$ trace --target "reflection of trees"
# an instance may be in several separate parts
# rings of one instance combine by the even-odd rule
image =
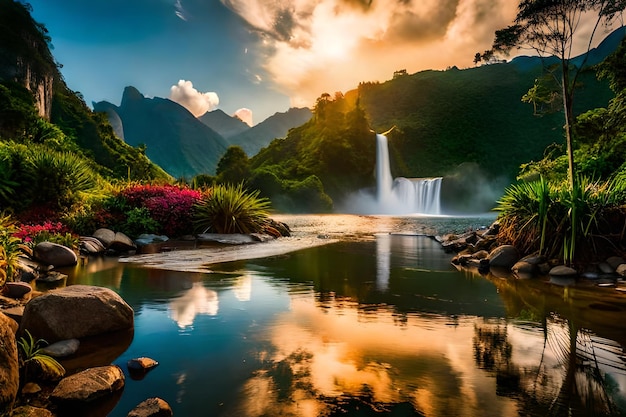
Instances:
[[[520,415],[539,415],[562,416],[580,415],[617,416],[620,412],[614,401],[614,385],[610,373],[626,374],[626,368],[620,360],[622,350],[620,346],[608,340],[597,337],[590,332],[580,328],[572,321],[565,320],[553,314],[547,315],[542,325],[544,343],[539,364],[534,366],[516,364],[511,345],[507,339],[507,326],[500,323],[487,323],[475,327],[473,345],[475,362],[478,367],[496,375],[496,393],[517,399],[520,407]]]

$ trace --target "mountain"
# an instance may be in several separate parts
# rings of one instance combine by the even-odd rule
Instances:
[[[307,108],[291,108],[286,112],[278,112],[253,127],[228,138],[231,145],[237,145],[242,147],[248,156],[252,156],[258,153],[260,149],[266,147],[273,139],[286,137],[289,130],[296,127],[300,126],[310,120],[312,116],[311,110]]]
[[[12,143],[29,146],[34,144],[48,146],[53,150],[77,154],[93,162],[93,168],[106,177],[141,179],[158,178],[168,178],[167,174],[148,159],[139,149],[131,147],[115,135],[107,120],[89,109],[80,94],[71,90],[62,77],[50,49],[51,40],[45,26],[35,21],[30,14],[31,8],[27,3],[11,0],[0,0],[0,146],[3,142],[18,152]]]
[[[227,115],[226,113],[219,109],[205,113],[197,119],[218,133],[224,138],[228,140],[231,137],[241,133],[250,129],[250,126],[237,117]]]
[[[107,113],[111,119],[112,112],[116,113],[122,122],[123,136],[126,142],[133,146],[145,145],[147,156],[173,176],[179,178],[184,177],[188,178],[200,174],[214,174],[217,163],[229,145],[224,138],[212,129],[201,122],[182,106],[168,99],[158,98],[145,98],[135,87],[126,87],[119,107],[107,102],[94,103],[94,111]]]
[[[395,126],[388,134],[392,176],[412,178],[443,176],[442,201],[449,212],[467,212],[470,204],[476,209],[489,209],[504,187],[516,178],[521,164],[542,159],[545,149],[553,143],[555,152],[564,147],[562,106],[557,101],[543,107],[524,103],[521,99],[544,73],[541,59],[525,57],[509,63],[499,63],[461,70],[455,67],[442,71],[427,70],[412,74],[400,74],[385,82],[366,82],[336,98],[321,96],[318,100],[315,116],[303,126],[290,131],[285,139],[276,140],[251,158],[252,183],[274,202],[287,201],[287,209],[307,210],[315,206],[303,197],[319,194],[318,208],[325,192],[336,204],[360,189],[374,186],[375,150],[375,136],[370,130],[384,132]],[[587,67],[581,72],[574,100],[575,115],[600,107],[605,107],[614,94],[606,81],[597,81],[594,69]],[[624,36],[618,32],[593,51],[589,62],[599,62],[612,51],[610,45]],[[300,201],[308,206],[296,206]],[[305,188],[307,193],[296,193]]]

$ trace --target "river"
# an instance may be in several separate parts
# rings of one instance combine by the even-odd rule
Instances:
[[[276,216],[291,226],[294,236],[274,242],[232,247],[203,247],[121,259],[99,258],[70,270],[68,284],[100,285],[117,291],[135,310],[135,333],[89,343],[80,349],[93,351],[87,361],[119,364],[128,376],[122,394],[95,411],[93,415],[125,416],[138,403],[155,395],[169,402],[176,416],[463,416],[626,415],[625,320],[626,298],[612,289],[539,279],[520,280],[458,269],[449,262],[451,257],[429,236],[487,226],[493,219],[492,215],[467,218],[332,215],[324,216]],[[158,360],[159,365],[144,375],[130,375],[125,362],[142,355]],[[85,365],[85,357],[64,362],[71,371]]]

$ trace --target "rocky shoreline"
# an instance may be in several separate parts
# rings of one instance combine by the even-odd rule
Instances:
[[[343,234],[306,232],[277,239],[273,236],[235,235],[202,235],[174,240],[161,236],[145,236],[135,241],[114,232],[102,230],[81,239],[81,251],[75,257],[61,249],[48,245],[34,251],[32,258],[24,258],[21,279],[27,281],[48,282],[54,291],[36,291],[26,282],[11,282],[0,298],[0,345],[12,347],[0,352],[0,415],[17,416],[48,416],[61,415],[67,407],[74,409],[89,407],[114,407],[124,385],[125,372],[119,367],[111,364],[132,341],[133,310],[114,292],[105,288],[77,285],[63,287],[63,275],[54,269],[65,264],[86,262],[93,256],[117,256],[119,262],[136,263],[146,267],[195,272],[209,272],[211,264],[233,260],[268,257],[310,247],[328,244],[341,239]],[[433,236],[451,256],[451,263],[458,267],[518,279],[557,277],[583,281],[587,284],[613,288],[617,291],[625,291],[626,262],[620,257],[611,257],[587,268],[583,274],[540,256],[522,257],[514,246],[498,244],[498,225],[495,221],[491,226],[458,234]],[[25,334],[25,330],[53,344],[41,351],[66,365],[68,377],[43,376],[37,381],[24,381],[20,374],[23,363],[19,362],[17,342]],[[172,416],[171,407],[162,399],[155,397],[141,402],[127,416]],[[116,341],[114,348],[100,356],[83,361],[75,359],[94,347],[88,345],[103,336]],[[127,374],[133,378],[146,372],[159,363],[149,358],[138,358],[128,363]],[[57,251],[56,260],[44,257]]]

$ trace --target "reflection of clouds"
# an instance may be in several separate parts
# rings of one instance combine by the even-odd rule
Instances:
[[[388,234],[380,234],[376,236],[376,253],[377,267],[376,286],[378,290],[383,292],[387,290],[389,286],[390,268],[391,246],[391,236]]]
[[[217,315],[218,311],[218,295],[215,291],[205,288],[201,282],[195,282],[190,289],[185,291],[182,296],[172,300],[169,305],[170,316],[176,322],[181,329],[192,325],[196,315],[203,314],[213,316]]]
[[[252,283],[252,279],[250,275],[244,275],[234,280],[233,285],[233,292],[235,297],[240,301],[250,301],[251,297]]]

